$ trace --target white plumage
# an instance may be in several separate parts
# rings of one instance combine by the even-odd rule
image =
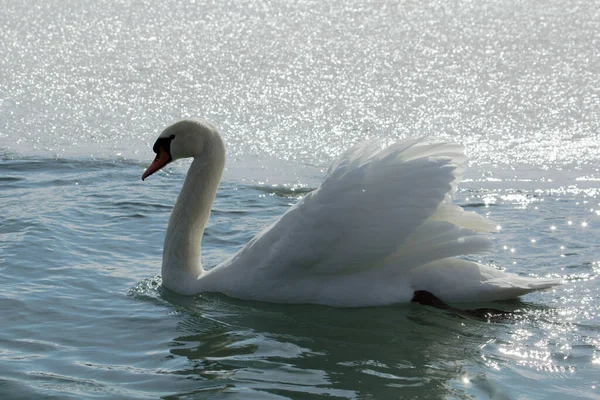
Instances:
[[[410,301],[415,290],[427,290],[446,301],[486,301],[513,298],[526,293],[556,285],[558,281],[527,278],[503,272],[488,266],[454,257],[489,252],[492,247],[490,240],[480,233],[492,232],[494,225],[484,217],[452,204],[452,198],[466,162],[462,147],[454,144],[432,142],[422,139],[405,140],[386,147],[377,142],[365,142],[351,148],[332,164],[321,186],[303,198],[276,222],[258,235],[229,260],[206,272],[199,263],[199,243],[219,181],[224,161],[224,145],[215,128],[201,120],[184,120],[166,129],[157,142],[172,137],[169,153],[176,160],[180,148],[199,148],[171,217],[166,239],[163,260],[163,284],[176,292],[187,294],[215,291],[237,298],[287,303],[312,303],[343,307],[384,305]],[[152,163],[144,177],[163,166]]]

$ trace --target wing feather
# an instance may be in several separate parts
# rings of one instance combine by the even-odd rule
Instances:
[[[307,269],[319,274],[351,274],[371,268],[388,268],[400,273],[432,261],[452,256],[489,251],[491,245],[488,239],[476,233],[492,230],[493,224],[482,217],[450,203],[466,161],[462,147],[454,144],[429,142],[423,139],[403,140],[386,148],[379,142],[362,143],[350,149],[333,163],[320,187],[306,196],[283,215],[281,219],[258,236],[243,251],[255,247],[261,250],[255,268],[267,267],[273,272],[278,270],[292,279],[296,270],[299,274]]]

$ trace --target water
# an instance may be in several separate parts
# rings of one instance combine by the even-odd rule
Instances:
[[[599,256],[600,60],[600,14],[594,1],[550,2],[375,2],[192,1],[176,4],[165,1],[72,1],[5,1],[0,8],[0,306],[0,398],[9,398],[352,398],[599,398],[600,372]],[[214,294],[183,298],[162,288],[158,277],[164,229],[188,164],[180,163],[142,183],[139,176],[152,158],[151,145],[163,127],[190,114],[206,117],[219,126],[228,145],[228,164],[203,245],[204,265],[217,265],[319,182],[329,162],[342,150],[366,137],[434,136],[463,143],[472,161],[456,202],[497,222],[496,251],[481,260],[524,275],[562,277],[567,283],[553,290],[490,306],[515,311],[515,320],[495,323],[460,318],[414,304],[360,310],[301,305],[289,306],[241,301]]]

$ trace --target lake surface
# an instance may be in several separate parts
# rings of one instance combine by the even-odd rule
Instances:
[[[43,398],[115,398],[306,399],[319,398],[386,399],[391,398],[600,399],[600,157],[600,14],[595,1],[495,2],[275,1],[49,1],[4,2],[0,17],[0,399]],[[428,136],[462,143],[472,161],[455,200],[469,210],[489,216],[502,228],[494,236],[495,252],[477,259],[523,275],[563,278],[563,286],[510,301],[484,305],[514,311],[514,318],[496,323],[467,319],[416,304],[374,308],[345,309],[308,305],[280,305],[236,300],[221,295],[179,296],[161,287],[159,274],[165,225],[189,164],[176,163],[142,183],[141,174],[154,156],[150,148],[164,127],[188,115],[205,117],[220,127],[228,146],[227,166],[203,243],[203,263],[210,268],[229,256],[320,182],[329,163],[346,148],[363,139]]]

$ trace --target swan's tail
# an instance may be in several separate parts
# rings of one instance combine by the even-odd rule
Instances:
[[[544,279],[520,276],[512,273],[507,273],[490,266],[462,259],[450,258],[436,261],[412,270],[408,277],[414,290],[426,290],[448,302],[480,302],[512,299],[528,293],[551,288],[562,283],[557,279]]]

